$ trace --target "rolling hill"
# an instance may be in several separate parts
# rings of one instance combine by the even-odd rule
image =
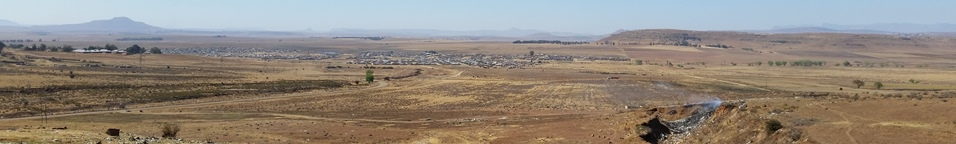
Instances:
[[[737,59],[749,61],[776,59],[787,59],[792,60],[807,59],[837,61],[851,60],[849,61],[907,61],[923,63],[950,63],[952,59],[956,59],[956,37],[903,35],[865,34],[833,33],[802,33],[768,34],[727,31],[697,31],[666,29],[650,29],[629,31],[611,35],[596,42],[600,44],[622,47],[630,56],[635,57],[666,59],[685,59],[685,61],[695,61],[703,59]]]

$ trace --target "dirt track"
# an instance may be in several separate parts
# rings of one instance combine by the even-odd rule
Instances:
[[[223,104],[238,103],[255,101],[268,100],[273,100],[294,98],[310,96],[315,96],[328,95],[348,93],[353,92],[365,90],[372,90],[387,87],[389,83],[382,81],[378,81],[377,85],[368,88],[351,90],[338,91],[327,93],[315,94],[315,92],[311,92],[299,93],[287,95],[266,97],[262,97],[243,99],[239,99],[220,101],[206,102],[196,103],[177,105],[169,105],[152,107],[136,108],[116,110],[94,111],[63,114],[44,116],[34,116],[26,117],[10,118],[0,119],[0,121],[4,121],[27,120],[45,118],[63,117],[70,116],[89,115],[94,114],[117,113],[129,111],[134,111],[155,109],[172,108],[186,108],[193,107],[214,105]]]
[[[276,100],[296,98],[311,96],[321,96],[339,94],[350,93],[360,91],[364,91],[380,89],[389,86],[389,83],[385,81],[376,81],[378,82],[375,86],[362,89],[358,89],[338,91],[327,93],[315,94],[317,91],[277,96],[251,98],[220,101],[205,102],[175,105],[169,105],[150,107],[125,109],[115,110],[93,111],[62,114],[42,116],[19,117],[15,118],[8,118],[0,119],[0,121],[32,120],[33,119],[49,118],[74,116],[98,114],[113,113],[120,113],[128,111],[135,111],[156,109],[179,108],[187,108],[204,106],[228,104],[248,102],[268,100]],[[423,67],[435,69],[440,69],[448,71],[452,71],[456,75],[451,75],[443,78],[459,77],[463,72],[449,69],[430,67],[432,66],[421,66]],[[368,120],[371,121],[381,121],[379,120]]]

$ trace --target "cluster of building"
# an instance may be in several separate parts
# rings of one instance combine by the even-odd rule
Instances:
[[[389,51],[376,51],[372,52],[362,52],[348,59],[353,59],[349,64],[361,64],[384,65],[463,65],[476,66],[486,68],[491,68],[495,67],[502,68],[518,68],[535,64],[530,61],[516,61],[514,57],[506,55],[469,54],[443,54],[432,51],[428,51],[423,53],[409,53]]]
[[[374,51],[370,52],[361,52],[348,59],[352,59],[351,64],[392,65],[462,65],[475,66],[485,68],[522,68],[542,63],[545,61],[565,61],[586,60],[629,61],[629,58],[619,57],[578,56],[564,55],[519,55],[497,54],[448,54],[438,53],[434,51],[428,51],[421,53],[410,53],[390,51]]]
[[[215,48],[168,48],[163,50],[164,53],[171,54],[177,54],[194,55],[210,57],[233,57],[252,58],[267,59],[265,60],[274,59],[304,60],[318,60],[332,58],[342,55],[337,52],[323,52],[302,50],[298,49],[278,48],[251,48],[229,47],[217,47]]]

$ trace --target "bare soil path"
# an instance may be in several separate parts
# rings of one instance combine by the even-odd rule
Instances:
[[[151,107],[137,108],[115,110],[93,111],[62,114],[43,116],[34,116],[26,117],[10,118],[0,119],[0,121],[5,121],[28,120],[46,118],[62,117],[71,116],[90,115],[95,114],[116,113],[130,111],[149,110],[154,109],[177,108],[186,108],[216,105],[235,103],[248,102],[266,100],[275,100],[295,98],[311,96],[318,96],[340,94],[362,91],[380,89],[388,86],[389,83],[382,81],[378,81],[377,85],[368,88],[337,91],[326,93],[321,93],[317,94],[313,92],[298,93],[286,95],[263,97],[250,98],[242,99],[237,99],[221,101],[204,102],[196,103],[183,104],[179,105],[168,105]]]

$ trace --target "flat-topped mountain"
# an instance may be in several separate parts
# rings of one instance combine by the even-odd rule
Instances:
[[[105,20],[97,20],[89,22],[77,24],[52,25],[38,26],[34,26],[30,27],[30,29],[46,31],[60,31],[83,32],[153,32],[165,30],[165,29],[146,24],[146,23],[135,21],[126,17],[116,17],[111,19]]]
[[[595,42],[597,44],[612,45],[624,48],[637,48],[635,49],[625,49],[630,55],[644,59],[676,59],[686,61],[700,61],[704,59],[727,59],[743,61],[754,61],[770,59],[807,59],[836,61],[853,60],[888,61],[904,60],[919,61],[927,63],[944,63],[956,58],[956,49],[951,48],[956,45],[956,37],[949,37],[937,35],[903,34],[896,35],[876,34],[820,33],[792,33],[774,34],[727,31],[697,31],[666,29],[649,29],[630,31],[614,34]]]
[[[669,45],[682,46],[705,47],[717,45],[723,45],[728,47],[741,48],[753,48],[776,47],[786,46],[787,48],[800,49],[808,48],[825,49],[887,49],[933,48],[950,47],[953,43],[953,37],[947,37],[913,36],[905,35],[865,34],[837,33],[792,33],[770,34],[728,31],[698,31],[667,29],[648,29],[646,30],[640,30],[628,31],[611,35],[596,42],[605,43],[619,45]]]

